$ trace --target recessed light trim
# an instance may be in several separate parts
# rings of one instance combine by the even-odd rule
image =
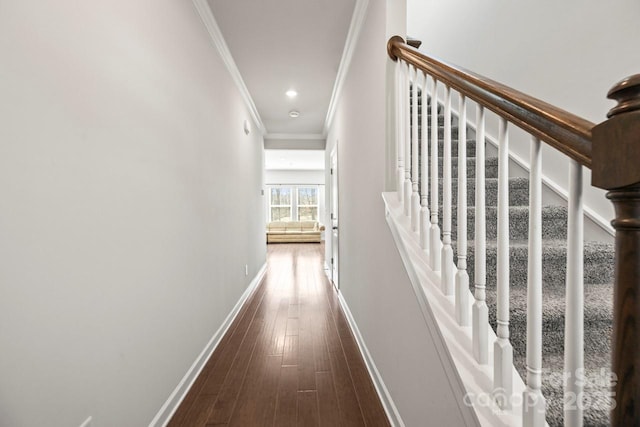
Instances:
[[[295,110],[293,110],[289,112],[289,116],[292,118],[298,118],[300,116],[300,112]]]
[[[291,89],[287,91],[286,94],[289,98],[295,98],[298,94],[296,90],[292,89]]]

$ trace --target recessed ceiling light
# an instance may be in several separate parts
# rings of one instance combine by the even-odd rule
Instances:
[[[293,89],[291,89],[287,91],[286,94],[289,98],[293,98],[297,96],[297,92]]]
[[[300,116],[300,113],[298,111],[294,110],[293,110],[289,112],[289,116],[292,118],[296,118]]]

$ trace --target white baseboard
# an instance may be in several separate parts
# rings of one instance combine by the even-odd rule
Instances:
[[[356,340],[358,346],[361,354],[365,362],[369,374],[372,379],[377,392],[381,399],[385,411],[390,422],[393,427],[405,427],[405,426],[389,392],[385,385],[381,376],[371,356],[349,308],[348,305],[341,292],[338,292],[340,304]]]
[[[238,301],[219,328],[196,359],[181,381],[176,387],[149,425],[151,427],[165,427],[185,397],[187,393],[204,367],[225,334],[235,319],[241,308],[246,301],[256,288],[266,274],[267,267],[266,262],[260,269]]]

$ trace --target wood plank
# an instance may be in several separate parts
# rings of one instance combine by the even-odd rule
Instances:
[[[299,350],[298,365],[298,386],[300,391],[316,390],[315,375],[315,360],[313,350],[313,342],[314,326],[311,321],[311,315],[309,306],[305,306],[300,321],[301,326],[298,345]]]
[[[296,366],[282,366],[281,369],[274,423],[274,427],[296,427],[297,407],[298,373]]]
[[[288,298],[282,298],[278,311],[272,335],[271,334],[270,344],[268,352],[269,355],[283,355],[286,336],[286,330],[289,306]]]
[[[299,335],[299,319],[297,318],[288,318],[287,321],[286,331],[286,335],[290,336],[291,335]]]
[[[297,304],[291,304],[289,305],[288,316],[290,318],[298,318],[299,316],[299,304],[295,303]]]
[[[216,399],[216,395],[199,395],[183,420],[179,425],[182,427],[200,427],[205,426],[209,412]]]
[[[347,425],[352,426],[364,426],[365,424],[355,392],[346,360],[341,345],[337,330],[329,319],[327,322],[327,345],[329,350],[331,369],[335,389],[341,416],[341,420]]]
[[[229,422],[229,426],[235,426],[242,427],[246,426],[269,425],[273,423],[278,392],[278,386],[281,370],[281,356],[276,356],[258,355],[252,363],[247,373],[246,379],[239,396],[237,405]]]
[[[247,372],[257,341],[259,334],[263,328],[264,320],[258,316],[258,312],[247,334],[228,373],[225,378],[223,385],[210,415],[207,423],[218,424],[228,423],[230,419]]]
[[[340,425],[340,413],[339,409],[331,372],[316,372],[316,378],[319,412],[319,425],[322,427],[332,427]]]
[[[298,391],[297,396],[298,411],[297,418],[297,425],[299,426],[310,427],[319,426],[318,406],[317,399],[317,391]]]
[[[292,335],[290,336],[286,336],[285,339],[282,366],[298,365],[298,343],[299,337],[296,335]]]
[[[385,411],[379,399],[376,391],[367,369],[361,357],[354,339],[349,332],[349,338],[341,338],[345,355],[353,383],[357,398],[361,408],[366,426],[389,426]]]

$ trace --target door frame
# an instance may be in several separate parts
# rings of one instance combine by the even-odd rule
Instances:
[[[339,281],[339,223],[338,219],[339,215],[339,199],[338,162],[338,141],[337,141],[330,154],[330,183],[329,187],[330,191],[330,215],[331,257],[330,263],[331,275],[331,280],[336,289],[340,290]]]

